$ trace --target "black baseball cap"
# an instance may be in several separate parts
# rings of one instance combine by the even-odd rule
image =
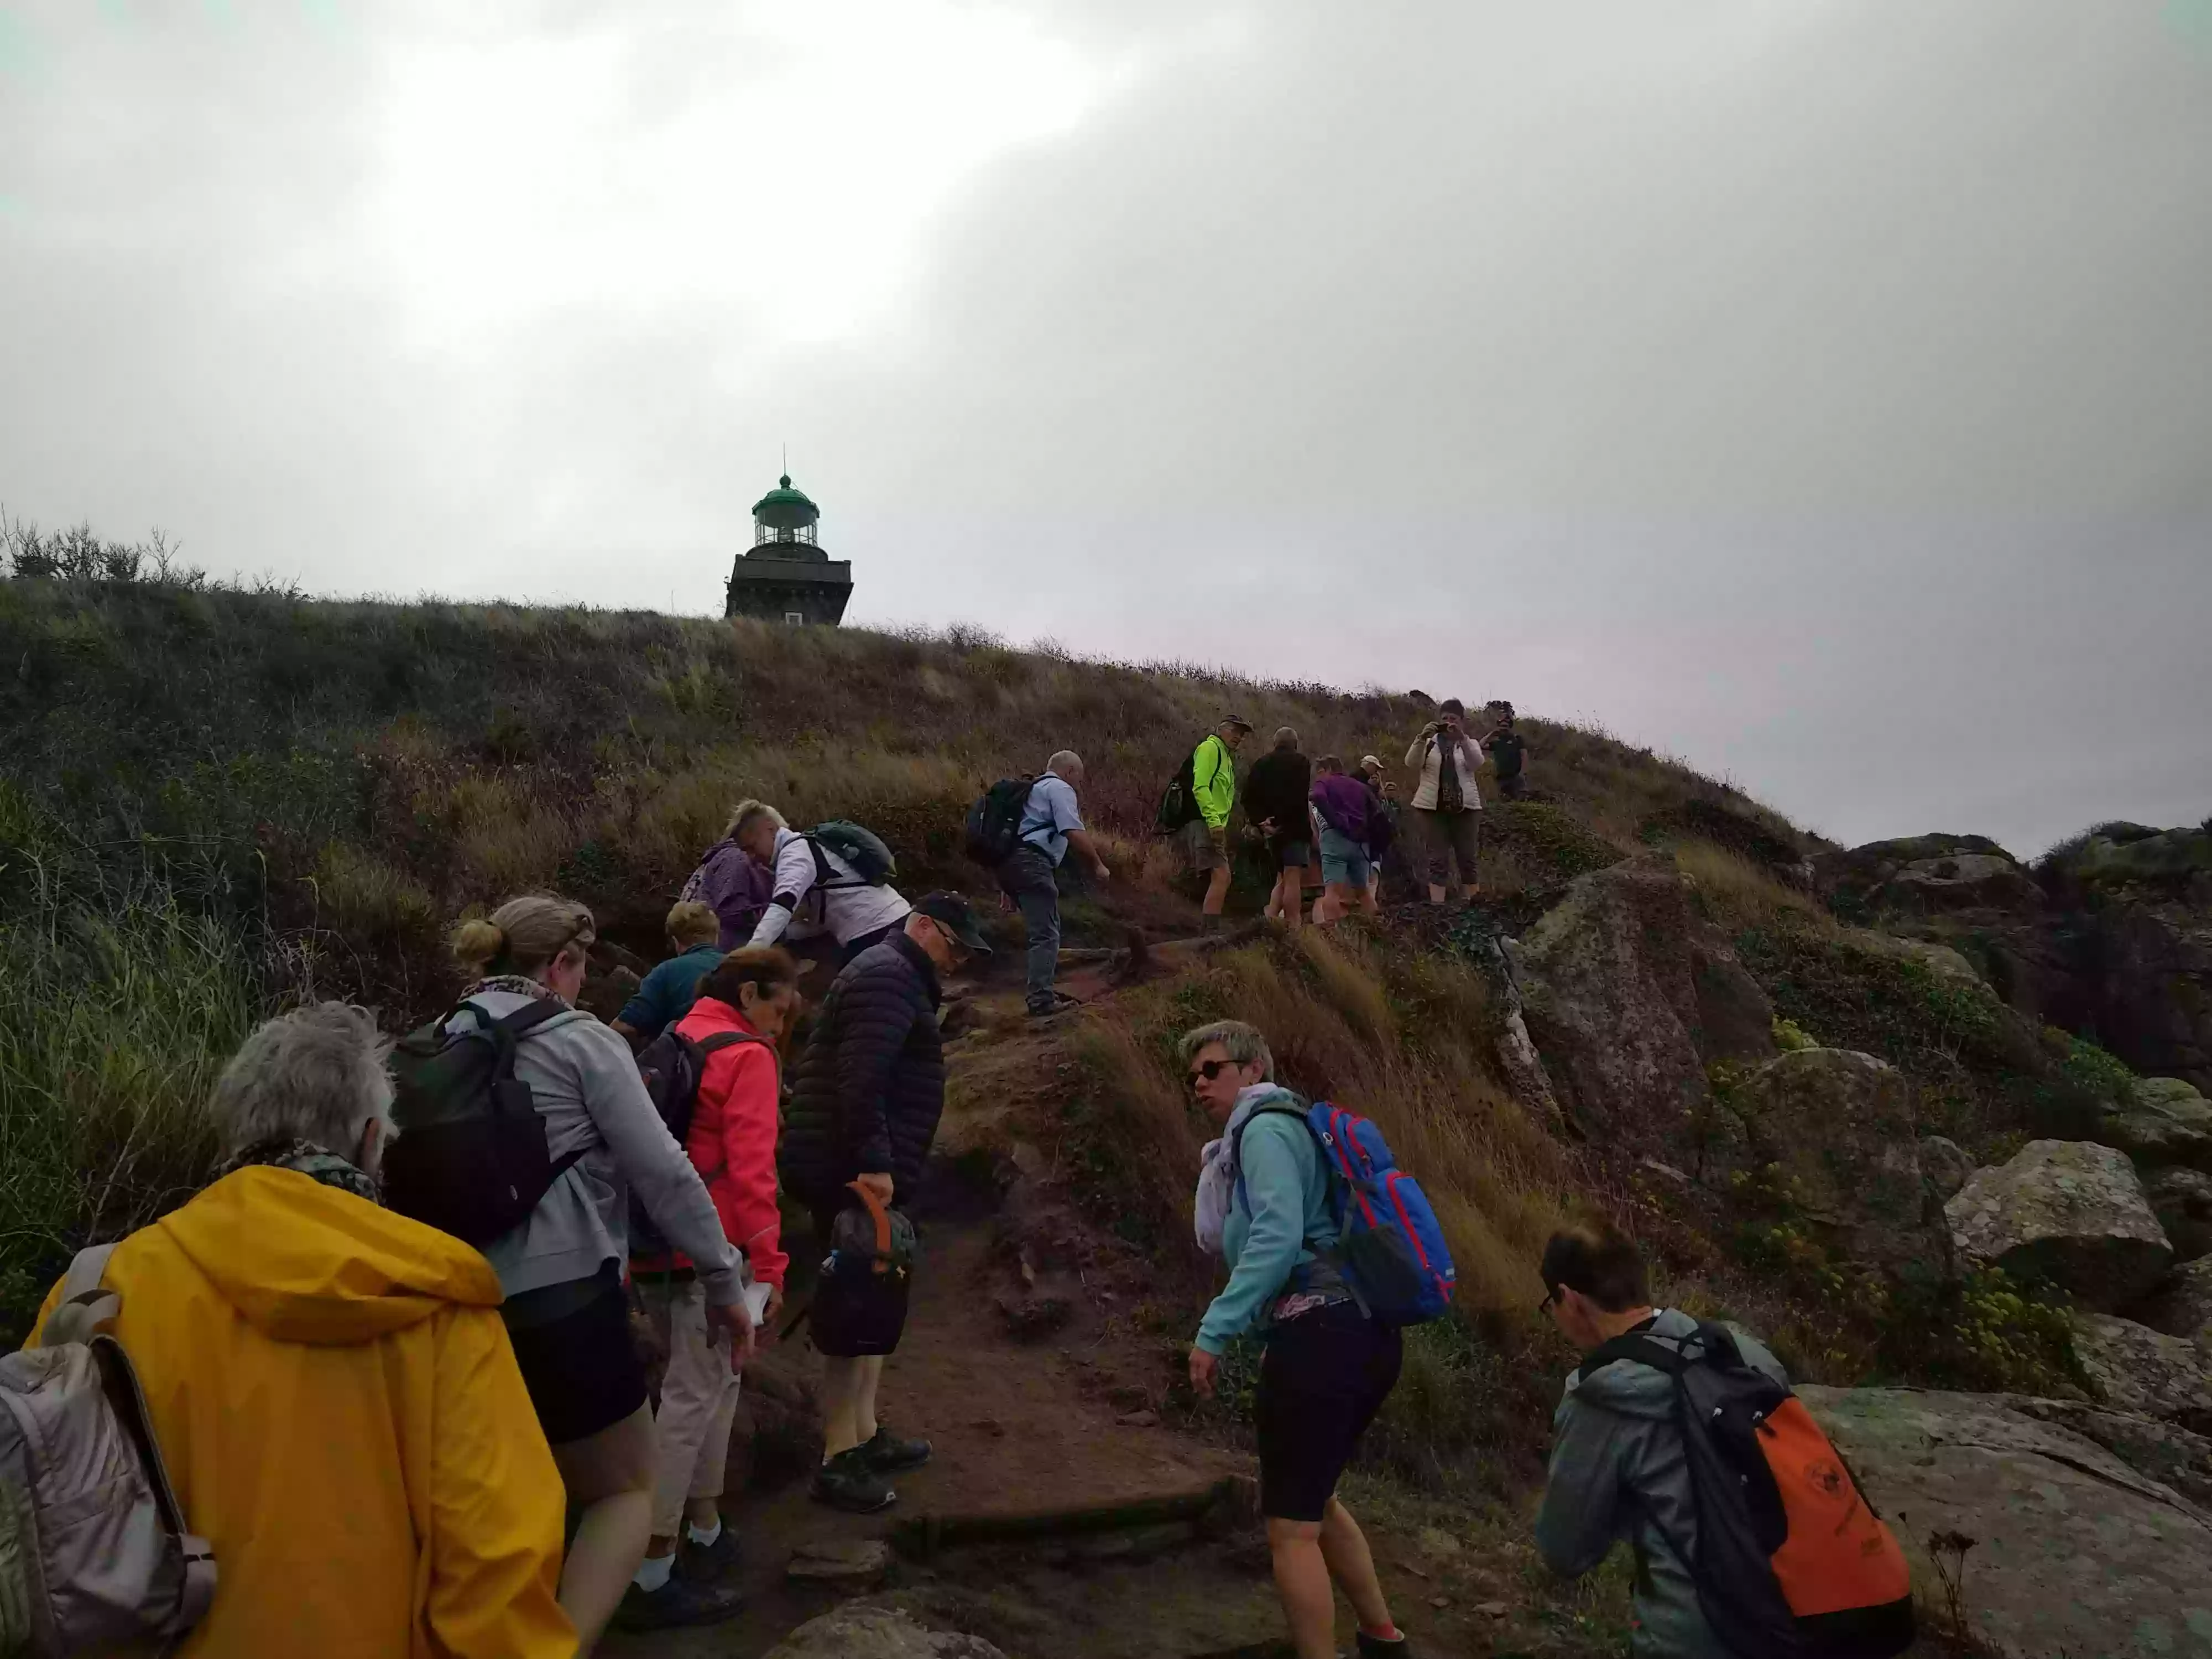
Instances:
[[[992,948],[982,937],[975,911],[968,900],[957,892],[941,890],[928,893],[915,904],[915,911],[943,924],[966,949],[979,956],[992,955]]]

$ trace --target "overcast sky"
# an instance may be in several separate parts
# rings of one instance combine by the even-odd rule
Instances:
[[[2098,817],[2195,823],[2212,799],[2212,0],[1336,0],[513,4],[349,0],[0,0],[0,501],[18,516],[132,535],[160,525],[210,569],[293,577],[314,592],[523,597],[720,612],[722,581],[781,456],[823,508],[823,544],[854,564],[854,623],[978,623],[1096,655],[1210,660],[1272,675],[1512,700],[1680,754],[1844,842],[1938,828],[1991,833],[2025,854]]]

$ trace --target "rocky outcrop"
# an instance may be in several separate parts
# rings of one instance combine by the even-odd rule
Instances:
[[[1581,1133],[1644,1145],[1685,1143],[1708,1096],[1705,1067],[1712,1060],[1760,1061],[1772,1055],[1772,1006],[1715,928],[1696,914],[1686,884],[1668,858],[1644,857],[1575,879],[1564,898],[1509,950],[1526,1022],[1564,1114]]]
[[[1780,1182],[1794,1212],[1817,1230],[1822,1242],[1844,1259],[1891,1271],[1942,1276],[1948,1271],[1950,1251],[1946,1219],[1925,1187],[1907,1083],[1895,1067],[1869,1054],[1817,1047],[1786,1054],[1770,1060],[1723,1093],[1718,1110],[1741,1134],[1744,1160]]]
[[[1939,1200],[1946,1201],[1964,1188],[1978,1166],[1966,1151],[1947,1137],[1932,1135],[1922,1137],[1919,1143],[1919,1161],[1923,1176]]]
[[[766,1654],[763,1659],[1007,1659],[1001,1649],[975,1636],[931,1631],[919,1625],[898,1609],[849,1602],[798,1627]]]
[[[2138,1310],[2142,1322],[2157,1331],[2203,1343],[2212,1352],[2212,1257],[2192,1261],[2173,1270]]]
[[[2129,1413],[2178,1424],[2201,1433],[2212,1433],[2212,1354],[2191,1338],[2172,1335],[2124,1318],[2085,1312],[2075,1316],[2075,1354],[2104,1402]]]
[[[1844,914],[1864,917],[1887,914],[1921,915],[1984,908],[2031,912],[2040,908],[2043,895],[2034,880],[2004,848],[1982,836],[1929,835],[1876,842],[1817,857],[1812,861],[1816,888]]]
[[[2191,1263],[2212,1255],[2212,1176],[2194,1169],[2173,1169],[2160,1172],[2146,1181],[2146,1196],[2181,1262]]]
[[[2033,1413],[2039,1403],[2000,1396],[1895,1389],[1804,1389],[1798,1391],[1843,1453],[1913,1559],[1916,1583],[1940,1605],[1927,1546],[1931,1534],[1951,1531],[1977,1540],[1965,1568],[1966,1617],[1975,1633],[1996,1652],[2024,1659],[2067,1653],[2141,1659],[2205,1650],[2212,1625],[2212,1519],[2168,1485],[2141,1473],[2098,1439]]]
[[[2055,1282],[2093,1310],[2123,1310],[2149,1291],[2173,1261],[2172,1249],[2153,1213],[2134,1168],[2121,1152],[2090,1143],[2038,1139],[2002,1167],[1979,1170],[1944,1207],[1958,1253],[1966,1261],[1999,1266],[2017,1279]]]

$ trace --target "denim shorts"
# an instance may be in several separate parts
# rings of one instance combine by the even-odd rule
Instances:
[[[1347,884],[1358,889],[1370,885],[1372,862],[1365,848],[1332,827],[1323,826],[1319,843],[1324,881],[1330,884]]]

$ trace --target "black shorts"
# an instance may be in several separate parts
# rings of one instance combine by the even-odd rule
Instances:
[[[1401,1332],[1365,1317],[1353,1304],[1325,1306],[1277,1326],[1269,1333],[1260,1372],[1255,1410],[1261,1471],[1261,1508],[1265,1518],[1318,1523],[1364,1432],[1397,1381],[1403,1355]]]
[[[629,1328],[629,1306],[617,1268],[610,1262],[595,1279],[523,1292],[507,1300],[501,1309],[521,1374],[546,1441],[556,1447],[586,1438],[631,1416],[647,1399],[647,1378]]]
[[[1288,868],[1305,869],[1312,861],[1312,844],[1310,838],[1271,836],[1267,843],[1271,860],[1278,872]]]

